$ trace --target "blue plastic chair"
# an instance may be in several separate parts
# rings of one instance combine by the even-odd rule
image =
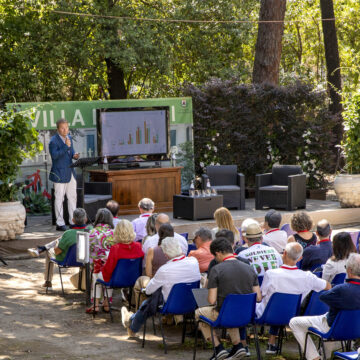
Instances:
[[[251,323],[254,329],[256,350],[258,359],[261,359],[256,327],[255,318],[256,292],[249,294],[228,294],[222,305],[218,316],[215,321],[209,319],[201,315],[196,325],[193,359],[194,360],[196,359],[197,336],[199,323],[203,322],[210,326],[213,347],[215,356],[214,338],[213,329],[218,328],[226,329],[229,328],[238,328],[246,326]]]
[[[50,261],[58,266],[60,278],[62,289],[62,293],[63,297],[65,295],[64,290],[61,269],[63,268],[78,267],[82,267],[85,265],[82,263],[77,262],[76,257],[77,244],[75,244],[70,247],[69,248],[67,252],[63,261],[59,261],[54,258],[50,258]],[[50,267],[50,265],[48,269],[47,279],[49,279]],[[46,287],[46,295],[48,292],[48,287]],[[79,276],[79,281],[81,281],[81,279]]]
[[[174,315],[183,315],[183,324],[182,339],[182,343],[184,343],[186,330],[186,321],[187,317],[193,314],[197,306],[195,299],[193,295],[192,290],[200,287],[200,281],[189,283],[179,283],[174,285],[171,290],[166,302],[163,306],[159,308],[158,314],[164,349],[165,354],[167,354],[167,346],[165,338],[164,333],[162,322],[162,317],[169,314]],[[146,321],[144,322],[142,348],[144,348],[145,344],[146,328]]]
[[[353,231],[348,233],[350,234],[350,235],[355,247],[356,247],[357,251],[359,251],[359,243],[360,231]]]
[[[184,233],[180,233],[181,237],[182,235],[188,242],[188,232]]]
[[[187,255],[188,257],[188,254],[191,252],[189,251],[196,250],[197,250],[197,248],[195,244],[188,244],[188,248]]]
[[[316,269],[321,268],[322,270],[322,266],[325,264],[319,263],[321,264],[316,264],[311,267],[310,270],[311,272],[315,272],[315,270],[318,270]]]
[[[360,357],[359,358],[359,353],[357,351],[354,351],[350,352],[335,352],[333,358],[336,359],[353,360],[358,360]]]
[[[288,237],[296,233],[296,232],[291,229],[290,224],[286,223],[281,226],[281,230],[285,231],[286,232]]]
[[[331,284],[333,287],[337,285],[342,284],[345,282],[346,274],[347,273],[341,273],[337,274],[331,282]]]
[[[351,341],[360,338],[360,310],[341,310],[337,315],[331,327],[327,333],[324,333],[313,327],[309,327],[305,338],[304,355],[305,360],[305,356],[307,347],[307,340],[309,335],[313,335],[319,338],[319,347],[322,347],[323,354],[325,354],[325,349],[324,342],[329,341],[340,341],[346,343],[345,349],[342,350],[349,351],[351,346]]]
[[[142,272],[142,258],[136,258],[134,259],[119,259],[109,282],[105,282],[104,280],[97,279],[94,290],[96,295],[96,287],[99,285],[105,288],[106,296],[109,300],[107,289],[110,288],[129,288],[129,298],[128,296],[129,311],[131,307],[132,289],[135,284],[136,280],[141,276]],[[112,323],[113,319],[110,303],[109,302],[109,310]],[[95,311],[95,299],[94,301],[94,305],[93,318],[96,314]]]
[[[299,314],[301,301],[301,294],[274,293],[271,297],[261,317],[255,319],[256,323],[261,325],[265,325],[274,326],[280,327],[278,338],[277,355],[281,354],[283,337],[284,337],[284,329],[289,323],[291,319]]]
[[[321,301],[319,298],[323,291],[319,292],[317,292],[313,291],[311,295],[310,300],[307,306],[303,315],[306,316],[313,316],[322,315],[326,313],[329,309],[328,305]]]

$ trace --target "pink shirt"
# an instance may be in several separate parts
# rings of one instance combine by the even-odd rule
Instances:
[[[137,218],[132,221],[133,229],[134,227],[134,232],[136,233],[136,237],[134,241],[142,240],[147,235],[146,228],[146,224],[148,219],[151,214],[149,213],[145,213],[143,214],[142,214]]]
[[[198,260],[199,264],[200,272],[202,273],[207,271],[209,266],[209,264],[214,258],[215,257],[211,254],[210,249],[211,241],[207,241],[201,245],[201,247],[196,250],[191,250],[188,256],[190,257],[192,256],[194,257]]]

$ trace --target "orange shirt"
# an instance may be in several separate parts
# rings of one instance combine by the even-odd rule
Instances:
[[[208,242],[203,243],[201,247],[199,249],[190,251],[189,255],[187,256],[192,256],[196,258],[198,260],[201,273],[206,272],[208,269],[209,264],[214,258],[215,257],[211,254],[210,249],[211,241],[206,241]]]

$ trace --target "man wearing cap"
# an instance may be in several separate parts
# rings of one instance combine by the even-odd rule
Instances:
[[[275,269],[282,265],[282,260],[280,255],[273,247],[264,245],[262,243],[262,232],[261,227],[257,224],[254,223],[247,226],[246,231],[243,235],[243,237],[248,245],[248,249],[242,250],[238,256],[248,260],[253,267],[255,271],[258,276],[263,276],[266,271],[270,269]]]
[[[148,219],[151,215],[153,213],[155,204],[154,203],[151,199],[147,198],[144,198],[139,201],[138,206],[140,214],[140,216],[134,220],[132,222],[133,227],[136,234],[136,236],[135,241],[142,240],[147,235],[146,228],[146,224]]]
[[[263,242],[272,247],[279,253],[283,253],[285,247],[287,243],[287,239],[288,237],[285,231],[279,229],[280,224],[282,219],[280,212],[272,209],[265,214],[264,229]]]
[[[330,289],[331,285],[326,281],[317,277],[316,275],[308,271],[303,271],[297,268],[296,264],[300,259],[304,250],[301,245],[295,242],[293,242],[286,245],[283,255],[283,264],[279,269],[270,270],[265,273],[261,289],[262,295],[262,302],[257,304],[256,311],[257,316],[260,317],[263,313],[269,300],[274,293],[278,292],[292,294],[302,294],[302,301],[312,290],[317,292]],[[275,354],[277,350],[275,343],[279,328],[274,326],[270,327],[270,335],[266,353],[269,354]]]
[[[332,243],[330,239],[331,233],[331,228],[329,222],[324,219],[317,223],[317,227],[316,232],[318,239],[317,245],[311,245],[304,249],[303,255],[302,266],[301,265],[302,270],[311,270],[316,265],[325,264],[328,259],[332,256]]]

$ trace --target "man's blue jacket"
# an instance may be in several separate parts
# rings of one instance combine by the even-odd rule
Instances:
[[[52,182],[59,183],[66,183],[70,182],[72,173],[75,179],[75,172],[74,168],[69,168],[72,163],[72,159],[75,153],[73,147],[73,141],[70,135],[67,135],[71,141],[71,147],[68,147],[64,142],[58,133],[52,137],[49,144],[49,150],[52,160],[52,166],[49,178]]]

